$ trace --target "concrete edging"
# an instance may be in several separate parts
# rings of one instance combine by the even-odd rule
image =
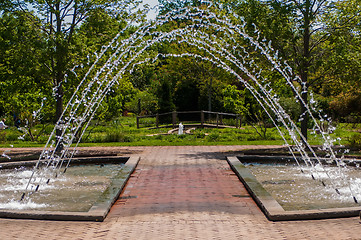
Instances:
[[[141,157],[131,156],[125,164],[121,170],[112,180],[109,186],[104,192],[97,202],[92,206],[88,212],[74,212],[52,211],[33,211],[29,210],[25,211],[21,210],[0,210],[0,218],[32,219],[39,220],[53,220],[76,221],[103,221],[109,212],[112,206],[119,196],[126,184],[131,175],[134,171]]]
[[[331,218],[354,217],[359,216],[361,207],[336,208],[332,209],[305,210],[299,211],[285,211],[281,206],[263,187],[257,180],[254,176],[241,162],[237,157],[227,157],[227,161],[231,168],[235,173],[238,177],[259,207],[263,212],[269,220],[274,221],[297,220],[303,220],[326,219]]]

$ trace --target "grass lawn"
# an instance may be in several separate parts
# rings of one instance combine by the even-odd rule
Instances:
[[[83,136],[79,146],[150,146],[173,145],[177,146],[186,145],[282,145],[285,143],[281,136],[275,127],[268,128],[265,136],[260,136],[252,126],[244,125],[241,129],[229,128],[198,128],[194,130],[189,134],[178,135],[176,131],[175,134],[166,134],[171,128],[162,128],[154,129],[144,128],[136,129],[136,117],[122,117],[115,121],[107,122],[101,122],[93,121]],[[29,136],[13,127],[0,131],[0,148],[6,148],[11,146],[16,147],[43,147],[47,140],[52,130],[53,126],[50,125],[45,127],[39,125],[31,130],[36,137],[36,142],[31,142]],[[336,129],[330,136],[334,139],[341,139],[334,142],[334,145],[342,144],[343,145],[348,145],[355,134],[361,134],[355,132],[355,125],[339,124]],[[322,139],[318,136],[314,135],[310,129],[309,140],[309,144],[316,145],[322,144]],[[287,141],[291,143],[289,134],[282,128],[281,128]],[[24,136],[24,140],[19,140],[20,136]]]

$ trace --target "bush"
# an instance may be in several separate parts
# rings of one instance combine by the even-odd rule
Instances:
[[[138,92],[135,96],[133,100],[127,104],[126,108],[130,110],[131,112],[136,113],[140,115],[148,115],[157,113],[158,107],[157,97],[150,93],[145,91],[146,92]],[[140,104],[141,110],[139,113],[139,101],[140,99]]]
[[[6,135],[5,131],[0,130],[0,143],[6,142],[5,141],[6,139]]]
[[[281,105],[286,112],[287,113],[288,113],[293,120],[297,120],[299,117],[301,113],[299,102],[298,104],[292,96],[292,98],[288,98],[282,97],[279,100],[280,105]]]
[[[204,138],[206,136],[204,132],[200,131],[196,131],[194,134],[195,138]]]
[[[155,134],[154,139],[158,140],[162,140],[163,139],[163,135],[156,135]]]
[[[19,132],[15,132],[11,131],[7,133],[6,137],[6,141],[10,141],[11,142],[20,140],[17,138],[22,135],[24,134],[19,134]]]
[[[45,144],[48,140],[49,136],[45,135],[42,135],[38,137],[37,142],[39,143],[41,143]]]
[[[132,138],[129,136],[124,134],[124,133],[117,131],[113,131],[111,132],[107,132],[103,140],[103,142],[132,142]]]
[[[361,134],[359,133],[352,135],[350,139],[349,140],[350,145],[352,148],[356,148],[361,149]]]
[[[217,133],[210,133],[208,136],[208,140],[211,141],[217,141],[220,137],[221,136]]]
[[[94,133],[87,135],[82,138],[81,142],[86,143],[86,142],[91,143],[98,143],[103,142],[104,136],[104,134],[100,133]]]
[[[183,139],[187,137],[187,135],[185,134],[180,134],[182,135],[177,135],[179,139]]]

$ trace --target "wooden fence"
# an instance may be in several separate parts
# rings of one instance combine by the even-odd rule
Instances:
[[[242,123],[241,115],[237,114],[206,111],[189,111],[177,112],[175,111],[166,113],[151,115],[141,116],[137,116],[137,128],[146,127],[150,128],[171,127],[176,128],[181,122],[184,126],[191,127],[189,126],[200,127],[227,127],[240,128]]]

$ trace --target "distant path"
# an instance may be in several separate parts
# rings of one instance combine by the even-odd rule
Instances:
[[[351,218],[309,221],[271,222],[267,220],[250,197],[238,179],[229,168],[225,157],[243,149],[268,148],[273,146],[184,146],[180,147],[168,146],[160,147],[129,147],[85,148],[81,150],[95,152],[119,152],[141,156],[141,160],[120,198],[113,207],[106,220],[100,223],[88,222],[64,222],[0,219],[0,239],[148,239],[273,239],[361,239],[361,228],[359,218]]]

